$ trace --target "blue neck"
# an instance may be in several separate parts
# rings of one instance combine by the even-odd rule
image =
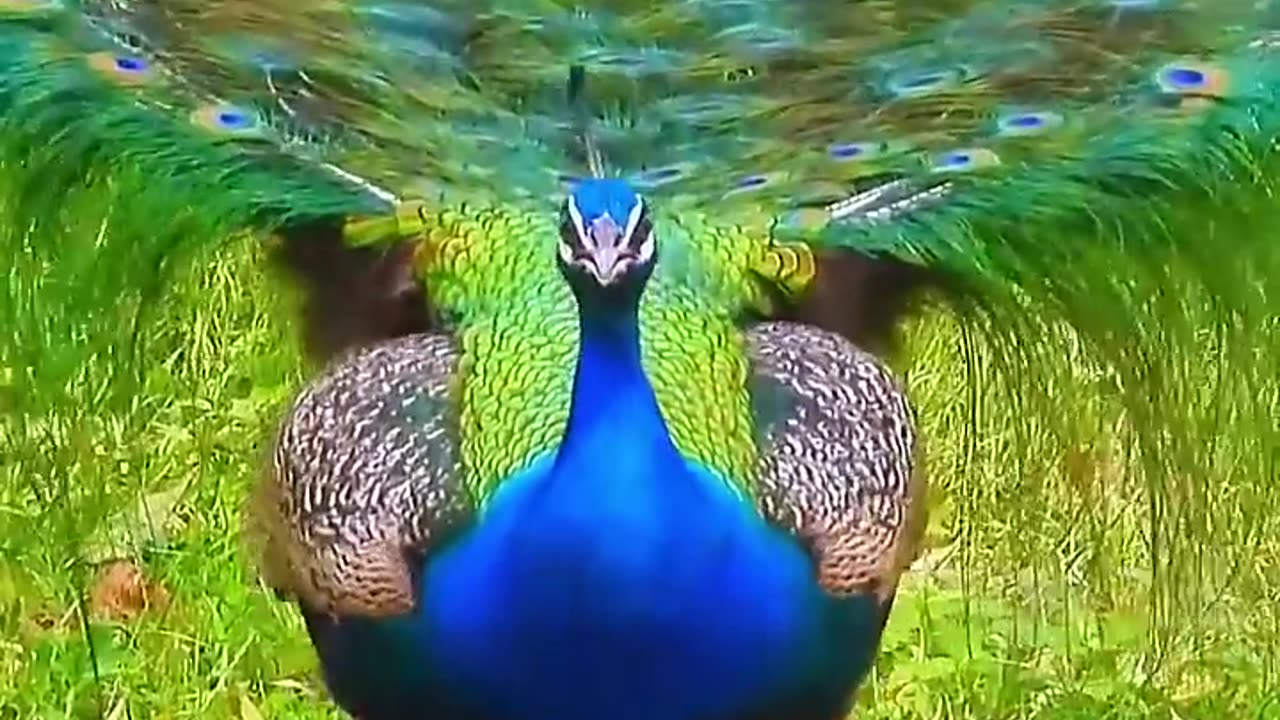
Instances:
[[[580,315],[581,340],[568,423],[552,472],[555,477],[583,479],[608,477],[611,483],[653,478],[646,470],[684,462],[671,440],[652,388],[643,370],[637,309],[633,303],[608,303],[589,305],[584,302]],[[614,471],[606,475],[599,472],[603,462]]]

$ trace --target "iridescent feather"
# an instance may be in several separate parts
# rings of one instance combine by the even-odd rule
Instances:
[[[1152,357],[1193,358],[1206,328],[1234,348],[1273,324],[1280,308],[1280,251],[1271,239],[1280,116],[1279,6],[1250,0],[857,3],[769,0],[566,3],[553,0],[256,2],[0,0],[0,51],[10,63],[0,86],[0,161],[23,180],[5,191],[3,211],[16,228],[55,222],[62,192],[99,180],[151,190],[118,197],[119,210],[173,220],[137,226],[139,284],[152,284],[156,265],[248,228],[278,235],[277,257],[306,288],[305,333],[316,357],[332,364],[304,390],[286,421],[254,514],[255,530],[271,539],[263,566],[272,585],[303,603],[338,697],[351,707],[423,686],[360,675],[362,633],[346,634],[323,616],[334,613],[357,625],[420,610],[422,561],[484,517],[503,490],[558,450],[566,436],[582,332],[574,296],[554,263],[561,203],[587,174],[617,175],[643,194],[663,250],[638,307],[644,374],[679,454],[813,553],[815,577],[830,596],[867,599],[874,622],[857,627],[864,670],[900,575],[917,549],[923,512],[914,427],[900,390],[868,348],[883,351],[920,290],[932,291],[993,348],[1029,410],[1048,408],[1031,347],[1062,331],[1109,375],[1131,414],[1167,451],[1153,460],[1167,469],[1196,455],[1173,421],[1181,398],[1153,369]],[[1260,385],[1278,375],[1274,354],[1232,353],[1222,361]],[[564,85],[571,66],[585,67],[590,89],[570,104]],[[1208,321],[1176,298],[1210,297]],[[850,692],[857,679],[841,678],[832,694]],[[811,711],[836,711],[844,696]]]

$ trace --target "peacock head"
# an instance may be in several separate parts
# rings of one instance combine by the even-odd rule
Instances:
[[[656,240],[644,201],[625,181],[617,179],[587,179],[577,185],[566,199],[558,246],[558,256],[562,271],[575,290],[594,287],[600,290],[623,289],[640,290],[651,274],[656,258]]]

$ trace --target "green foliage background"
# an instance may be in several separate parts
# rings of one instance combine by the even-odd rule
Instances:
[[[0,218],[18,201],[34,222],[0,228],[0,328],[0,718],[317,718],[334,716],[324,703],[311,652],[298,617],[258,583],[240,536],[240,510],[278,417],[306,373],[290,324],[290,293],[265,271],[258,239],[232,237],[199,210],[144,193],[146,178],[114,177],[33,206],[29,185],[8,184],[0,171]],[[910,328],[901,365],[924,425],[932,486],[928,547],[899,598],[874,677],[860,699],[859,718],[1280,718],[1280,377],[1280,321],[1254,314],[1246,331],[1221,332],[1212,298],[1189,291],[1177,301],[1188,321],[1175,329],[1202,352],[1147,358],[1148,378],[1116,378],[1051,326],[1015,365],[974,327],[933,312]],[[126,623],[89,617],[85,604],[99,561],[114,554],[131,558],[172,595],[168,606]],[[1252,366],[1257,372],[1225,373],[1226,367]]]

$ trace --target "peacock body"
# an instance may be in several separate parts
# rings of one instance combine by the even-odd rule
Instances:
[[[250,513],[267,583],[300,605],[335,701],[364,720],[410,717],[574,720],[608,714],[630,720],[830,719],[843,713],[870,666],[902,572],[918,550],[924,522],[922,464],[909,403],[879,356],[918,291],[934,291],[995,348],[1035,402],[1035,344],[1061,332],[1112,373],[1136,415],[1160,429],[1151,355],[1199,352],[1189,293],[1211,296],[1214,330],[1231,337],[1276,317],[1277,249],[1259,233],[1273,217],[1280,71],[1273,3],[1092,0],[827,4],[773,0],[566,3],[549,0],[287,3],[0,0],[0,48],[12,65],[0,88],[4,128],[0,162],[26,180],[3,204],[13,224],[60,222],[59,192],[102,181],[130,208],[168,208],[138,238],[143,278],[176,252],[247,229],[273,232],[277,257],[304,287],[303,330],[322,370],[289,410]],[[1236,357],[1241,373],[1270,368]]]
[[[465,269],[543,267],[521,294],[495,282],[518,312],[477,313],[473,326],[466,306],[440,308],[458,316],[463,338],[421,334],[355,353],[330,369],[298,402],[277,446],[275,482],[266,485],[269,545],[289,552],[271,561],[276,584],[299,595],[335,697],[359,717],[416,717],[427,709],[444,716],[584,718],[606,712],[634,717],[830,717],[840,713],[869,666],[897,581],[918,542],[922,511],[910,411],[896,384],[879,362],[832,333],[787,323],[764,323],[743,333],[722,304],[692,291],[665,257],[706,252],[671,235],[656,241],[659,223],[623,180],[588,180],[572,195],[586,225],[604,218],[649,243],[648,265],[633,268],[610,285],[554,259],[575,223],[532,222],[516,257],[497,251]],[[479,439],[513,415],[528,426],[502,428],[511,463],[482,469],[493,481],[468,485],[466,416],[452,394],[458,377],[466,388],[495,392],[495,414],[478,414],[469,432]],[[495,362],[464,369],[470,332],[486,357],[522,358],[518,368]],[[353,506],[362,507],[368,521],[404,518],[386,527],[351,526]],[[405,532],[413,545],[436,548],[426,559],[404,560]],[[316,556],[317,538],[337,532],[341,541]],[[334,621],[329,612],[380,618]]]

